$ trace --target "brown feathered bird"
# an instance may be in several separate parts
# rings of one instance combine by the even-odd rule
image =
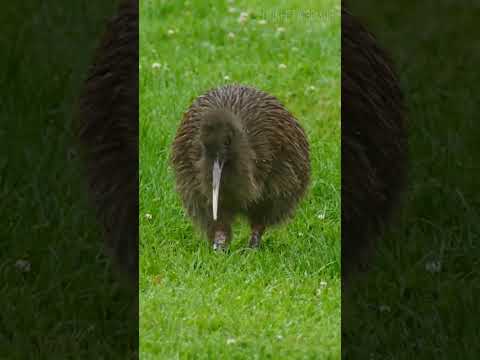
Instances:
[[[407,159],[407,151],[406,110],[400,84],[390,59],[386,52],[380,48],[376,40],[357,19],[348,12],[342,3],[342,80],[341,84],[342,90],[342,208],[342,273],[348,277],[360,265],[365,265],[365,261],[374,240],[380,235],[383,228],[387,224],[405,186]]]
[[[251,226],[250,247],[259,247],[262,235],[267,227],[279,224],[292,216],[295,208],[306,191],[310,176],[309,145],[304,131],[292,114],[274,97],[252,87],[237,85],[228,85],[210,91],[196,99],[184,116],[172,145],[172,162],[176,177],[176,184],[187,213],[207,235],[215,249],[226,249],[231,239],[231,225],[237,215],[245,215]]]
[[[134,287],[138,285],[138,0],[123,0],[120,4],[117,14],[109,23],[95,54],[95,58],[88,74],[80,100],[77,132],[88,175],[90,195],[96,208],[99,220],[103,227],[108,247],[117,263],[128,277]]]

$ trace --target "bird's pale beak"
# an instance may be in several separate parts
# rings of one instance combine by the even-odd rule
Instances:
[[[217,218],[219,193],[221,174],[223,166],[223,162],[219,162],[218,157],[214,162],[213,166],[212,175],[212,198],[213,214],[213,218],[216,222]]]

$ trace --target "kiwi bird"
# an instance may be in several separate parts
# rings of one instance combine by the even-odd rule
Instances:
[[[391,221],[392,213],[396,208],[406,183],[407,154],[406,110],[403,94],[390,57],[379,45],[374,36],[342,4],[342,60],[342,108],[341,112],[342,122],[341,141],[342,167],[342,273],[348,278],[352,272],[364,266],[375,239],[381,235],[382,231]]]
[[[229,85],[211,90],[197,98],[184,115],[173,142],[171,160],[176,178],[176,186],[187,213],[205,233],[215,249],[222,250],[227,249],[231,239],[231,225],[237,215],[247,217],[251,228],[250,247],[255,248],[259,246],[265,229],[283,222],[292,217],[295,209],[306,192],[310,176],[309,145],[304,130],[291,113],[273,96],[252,87],[237,85]]]
[[[115,16],[111,19],[96,51],[94,60],[89,70],[79,102],[79,111],[76,130],[89,184],[89,194],[97,212],[97,216],[103,228],[108,249],[117,264],[127,276],[133,287],[138,286],[138,0],[122,0]]]

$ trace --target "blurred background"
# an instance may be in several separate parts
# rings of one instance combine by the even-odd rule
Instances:
[[[350,9],[378,39],[382,47],[389,52],[395,63],[407,101],[410,157],[408,191],[399,215],[388,233],[378,241],[376,255],[371,262],[371,271],[357,279],[356,292],[349,293],[342,307],[342,354],[346,359],[475,359],[479,352],[479,333],[477,322],[480,312],[477,302],[480,288],[479,274],[480,268],[480,195],[478,191],[479,171],[479,144],[478,109],[480,45],[477,34],[480,7],[472,2],[460,3],[449,1],[424,1],[384,2],[367,0],[350,4]]]
[[[0,359],[48,359],[127,358],[135,351],[137,344],[137,322],[132,320],[131,308],[136,297],[121,287],[115,279],[108,259],[104,254],[104,245],[93,212],[87,203],[85,191],[86,187],[72,132],[72,123],[77,99],[95,48],[108,19],[115,13],[116,2],[93,2],[78,0],[67,2],[53,0],[44,2],[32,1],[3,4],[0,13],[1,83],[0,111]]]

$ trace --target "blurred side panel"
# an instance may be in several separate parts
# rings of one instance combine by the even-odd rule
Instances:
[[[136,2],[125,3],[120,8],[118,3],[76,0],[68,2],[54,0],[45,2],[27,2],[4,4],[0,16],[1,29],[0,116],[0,289],[0,358],[17,359],[84,359],[91,358],[122,359],[136,357],[138,345],[137,294],[135,282],[124,285],[111,264],[111,258],[105,254],[105,214],[109,213],[113,197],[105,207],[97,206],[99,193],[93,193],[88,186],[93,164],[80,151],[79,124],[86,113],[79,112],[87,87],[94,92],[88,79],[101,69],[112,72],[129,67],[120,78],[124,90],[119,90],[118,83],[102,83],[103,106],[87,115],[94,122],[105,111],[111,114],[123,113],[132,121],[126,131],[134,135],[137,110],[138,64],[134,68],[132,59],[138,46],[138,17],[135,13]],[[134,280],[136,255],[135,239],[138,222],[135,187],[138,165],[137,160],[136,137],[132,135],[130,141],[116,140],[104,143],[106,147],[128,149],[119,156],[129,190],[123,193],[126,207],[116,212],[115,231],[123,231],[128,241],[116,240],[113,253]],[[108,170],[113,183],[118,174],[113,166],[98,155],[98,166]],[[126,99],[120,106],[105,106],[112,97]],[[105,64],[109,62],[116,65],[109,70]],[[106,190],[102,198],[112,196]],[[97,127],[105,129],[105,121]],[[102,134],[108,140],[108,131]],[[124,37],[125,31],[133,35]],[[113,184],[110,191],[117,191]]]
[[[476,300],[480,294],[479,270],[480,200],[478,192],[479,128],[476,121],[478,104],[480,47],[477,38],[479,7],[472,2],[459,4],[451,1],[399,2],[383,2],[368,0],[361,2],[350,2],[347,7],[356,24],[371,34],[353,46],[343,41],[361,37],[361,31],[352,31],[345,15],[342,20],[342,179],[355,185],[351,194],[344,193],[350,188],[342,188],[342,210],[361,208],[358,203],[369,203],[361,213],[350,211],[342,215],[342,221],[350,216],[365,219],[354,226],[342,223],[342,233],[346,236],[359,228],[371,231],[370,220],[377,215],[383,225],[378,232],[367,232],[367,237],[355,236],[342,239],[342,266],[351,264],[343,253],[350,253],[354,260],[359,253],[356,241],[365,241],[359,247],[367,250],[360,268],[344,274],[348,279],[342,295],[342,357],[346,359],[476,359],[480,350],[478,339],[480,333],[477,325],[480,313]],[[375,194],[389,201],[389,194],[396,189],[392,183],[370,182],[376,178],[383,179],[383,166],[373,164],[369,172],[373,176],[359,175],[360,165],[376,156],[391,156],[394,150],[385,143],[388,139],[375,121],[377,115],[388,125],[384,130],[393,131],[397,122],[396,112],[384,113],[378,102],[402,109],[392,92],[397,86],[403,98],[405,133],[394,138],[402,143],[404,134],[407,148],[404,172],[398,167],[404,163],[393,156],[385,166],[399,181],[405,176],[398,201],[389,202],[392,211],[365,211],[374,203],[368,190],[370,184],[379,186]],[[354,95],[343,81],[344,74],[352,74],[360,79],[357,89],[384,82],[386,73],[378,70],[376,56],[365,55],[362,62],[353,61],[367,51],[367,47],[375,46],[390,60],[381,63],[390,65],[398,78],[391,86],[374,94],[362,91]],[[343,168],[344,135],[349,136],[344,130],[367,122],[371,128],[368,133],[381,146],[346,147],[357,159],[353,168]],[[352,103],[363,98],[375,112],[376,116],[358,116],[354,123],[349,123],[359,111]]]

